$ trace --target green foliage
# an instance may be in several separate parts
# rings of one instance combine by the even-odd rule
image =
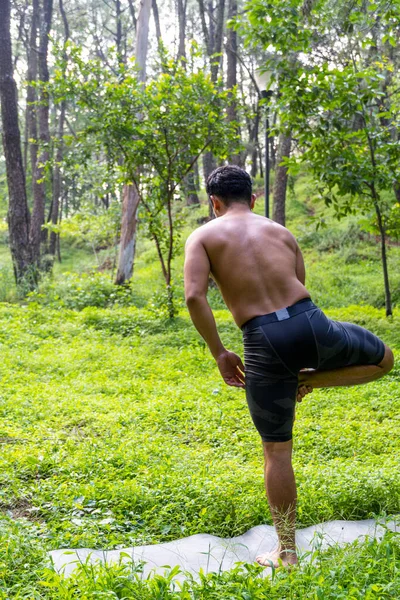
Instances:
[[[118,238],[120,227],[121,212],[119,203],[113,202],[107,210],[103,210],[97,214],[83,205],[80,206],[80,211],[56,225],[49,223],[45,227],[62,235],[64,241],[71,243],[76,247],[86,247],[92,250],[98,263],[98,251],[103,248],[107,248],[115,245]]]
[[[42,281],[38,289],[28,294],[27,298],[28,302],[44,304],[52,307],[67,308],[77,310],[81,310],[87,307],[108,307],[116,305],[134,305],[143,306],[143,299],[135,293],[134,288],[128,284],[124,286],[115,286],[109,275],[93,271],[80,274],[68,272],[64,273],[61,279],[55,280],[50,277]]]
[[[185,177],[204,151],[211,151],[219,160],[224,160],[231,149],[238,146],[237,124],[224,120],[225,110],[234,99],[234,95],[213,83],[210,77],[203,69],[195,68],[189,73],[180,61],[175,62],[164,58],[157,76],[143,85],[138,82],[134,64],[122,65],[117,73],[110,73],[100,60],[85,60],[78,48],[70,46],[67,73],[64,55],[59,56],[52,87],[54,97],[60,101],[67,96],[75,101],[80,112],[85,114],[85,125],[75,138],[69,137],[69,143],[86,151],[87,163],[94,154],[104,153],[112,171],[119,174],[119,183],[134,185],[139,194],[141,202],[139,210],[140,220],[148,236],[155,241],[168,295],[169,315],[174,316],[175,310],[171,293],[172,277],[171,268],[182,224],[182,185]]]
[[[339,217],[349,213],[354,209],[353,196],[358,200],[357,208],[368,211],[375,197],[371,191],[374,186],[378,194],[384,190],[392,190],[394,182],[400,179],[399,163],[400,149],[397,137],[392,134],[399,120],[399,91],[390,42],[395,24],[400,18],[398,7],[381,2],[372,5],[365,11],[365,3],[357,2],[347,9],[343,3],[320,2],[308,7],[301,1],[269,2],[259,0],[249,3],[247,13],[248,23],[243,25],[249,43],[260,44],[268,51],[265,67],[273,70],[273,76],[279,83],[277,106],[280,116],[280,128],[291,130],[301,149],[292,162],[305,162],[311,170],[328,204],[333,204]],[[334,22],[335,29],[328,38],[325,28]],[[379,43],[376,38],[378,29],[383,36]],[[325,55],[320,51],[324,49],[329,50]],[[365,31],[375,31],[366,36]]]
[[[103,309],[89,306],[80,312],[31,304],[23,307],[2,304],[0,308],[0,337],[2,344],[1,440],[4,448],[1,459],[2,557],[1,585],[5,595],[18,598],[82,598],[125,591],[127,597],[159,598],[161,586],[168,587],[168,579],[142,580],[123,566],[97,572],[82,568],[78,576],[66,582],[44,567],[45,550],[62,547],[114,547],[171,540],[204,531],[225,537],[237,535],[260,523],[271,522],[263,489],[261,448],[247,409],[243,392],[224,385],[213,361],[185,313],[173,321],[160,319],[152,310],[119,306]],[[299,527],[335,518],[364,518],[379,513],[399,513],[400,491],[396,467],[399,433],[397,414],[399,366],[388,377],[367,386],[315,391],[298,407],[295,429],[295,468],[299,489]],[[316,557],[314,562],[293,574],[277,574],[272,584],[259,577],[255,566],[218,576],[208,575],[198,583],[189,580],[187,593],[199,598],[233,596],[241,586],[254,596],[282,597],[289,585],[314,594],[318,586],[332,596],[361,598],[372,590],[369,586],[381,584],[380,597],[397,576],[392,562],[398,554],[396,538],[388,537],[381,545],[376,542]],[[382,310],[355,306],[328,312],[333,318],[355,322],[367,327],[392,344],[399,358],[400,317],[385,318]],[[240,333],[225,309],[215,313],[224,342],[241,353]]]
[[[399,80],[396,71],[396,57],[392,44],[400,17],[399,4],[354,2],[351,6],[344,2],[333,2],[304,3],[299,0],[275,1],[256,0],[248,3],[247,20],[242,26],[249,43],[261,45],[266,53],[264,68],[273,69],[273,77],[280,85],[275,104],[279,115],[278,131],[290,131],[300,150],[288,161],[294,174],[299,164],[305,164],[312,175],[321,197],[334,211],[338,218],[361,212],[376,226],[383,241],[388,230],[394,235],[398,224],[394,187],[400,180],[400,144],[397,133],[400,116],[400,95]],[[386,307],[390,315],[390,290],[385,280]],[[387,274],[385,252],[382,248],[382,262],[385,278]]]

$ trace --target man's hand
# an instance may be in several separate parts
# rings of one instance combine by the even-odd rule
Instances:
[[[310,384],[308,380],[308,375],[314,372],[315,369],[305,368],[300,370],[298,379],[299,383],[297,393],[297,402],[301,402],[304,396],[312,392],[314,388]]]
[[[244,366],[239,356],[231,351],[225,350],[216,359],[217,364],[222,377],[227,385],[243,388],[245,387]]]
[[[301,402],[305,395],[306,395],[312,392],[313,390],[312,386],[307,385],[303,384],[300,384],[297,391],[297,402]]]

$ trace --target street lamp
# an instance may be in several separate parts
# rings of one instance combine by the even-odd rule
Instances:
[[[267,70],[259,70],[256,71],[256,79],[260,92],[261,98],[266,100],[265,104],[266,108],[265,119],[265,175],[264,179],[265,201],[265,216],[269,219],[270,211],[270,147],[269,124],[269,102],[273,94],[273,90],[271,88],[271,80],[272,72]]]

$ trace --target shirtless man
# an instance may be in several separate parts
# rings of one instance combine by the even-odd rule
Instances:
[[[301,252],[295,238],[287,229],[271,220],[251,213],[255,202],[250,176],[236,165],[216,168],[207,181],[207,191],[217,218],[194,231],[187,240],[185,266],[185,297],[192,321],[208,345],[224,380],[230,386],[245,388],[248,405],[252,419],[262,439],[265,462],[265,480],[266,492],[278,537],[278,546],[275,551],[256,557],[259,563],[266,566],[296,564],[295,527],[296,486],[292,465],[292,431],[296,401],[314,388],[356,385],[376,380],[391,370],[394,361],[392,351],[372,333],[356,325],[331,321],[311,300],[305,285],[305,268]],[[218,334],[215,321],[206,297],[210,275],[214,278],[237,325],[243,330],[245,367],[238,355],[225,348]]]

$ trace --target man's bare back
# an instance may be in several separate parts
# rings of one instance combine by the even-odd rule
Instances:
[[[227,306],[231,312],[238,326],[255,316],[271,312],[295,303],[300,299],[310,296],[304,285],[304,263],[295,238],[287,229],[269,219],[253,214],[248,207],[237,203],[222,216],[197,229],[192,235],[188,245],[202,244],[210,262],[210,271],[220,290]]]

